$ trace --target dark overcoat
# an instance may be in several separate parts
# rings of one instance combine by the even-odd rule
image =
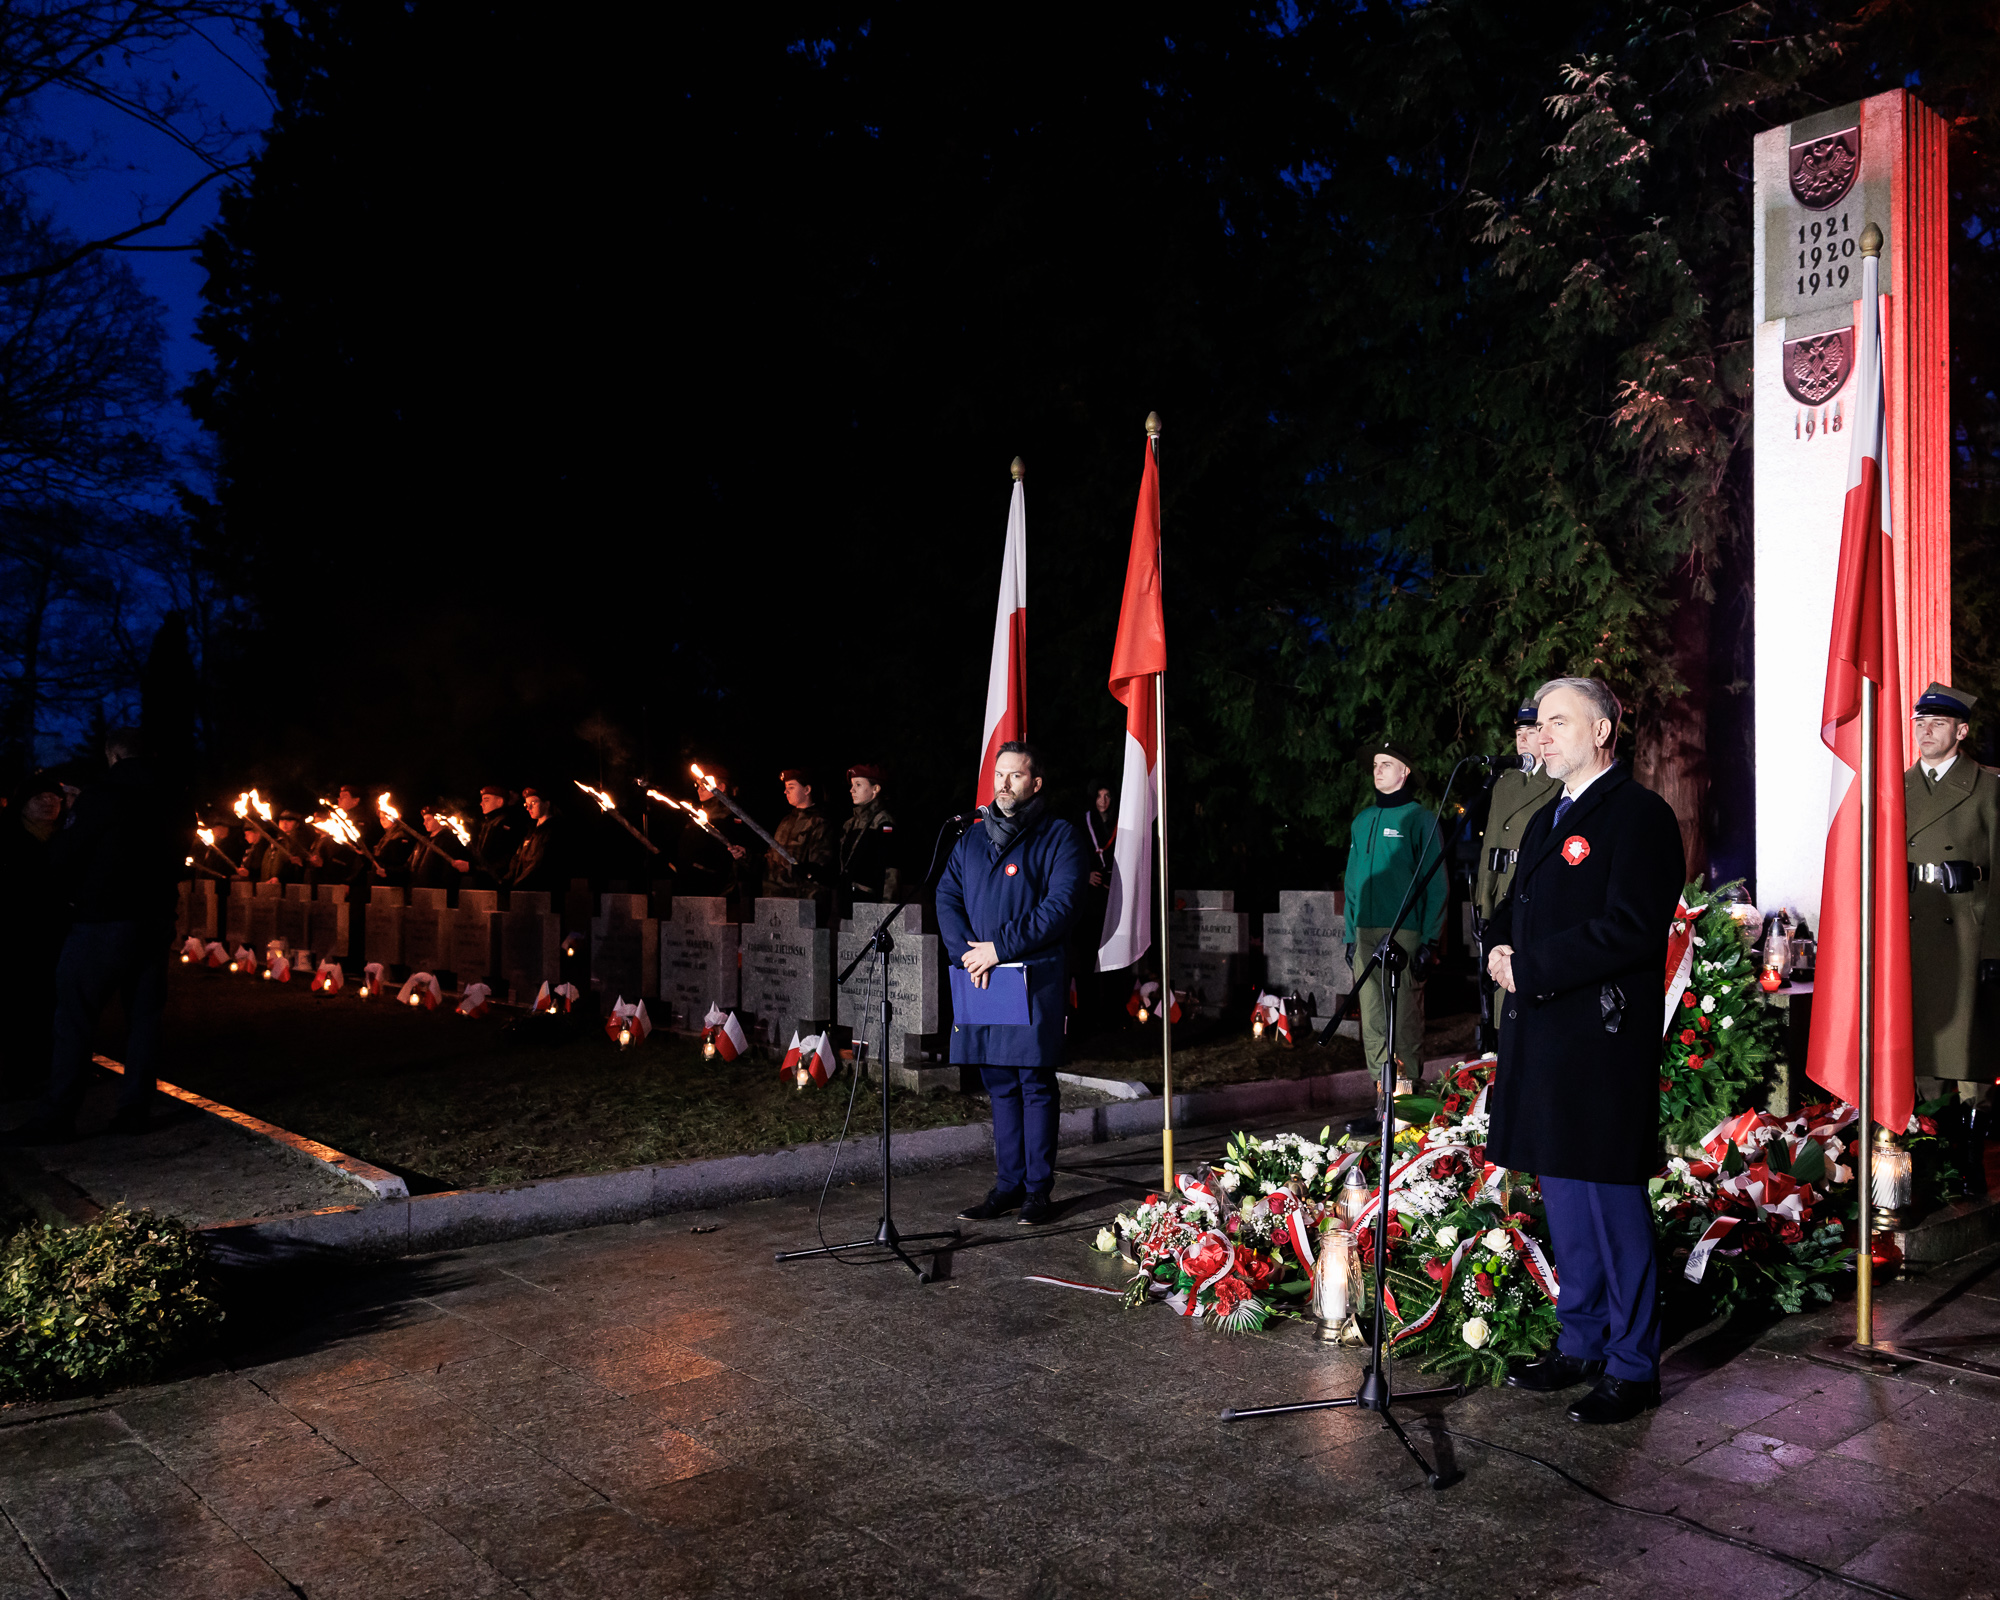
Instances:
[[[1065,941],[1089,871],[1090,853],[1073,822],[1044,812],[1002,851],[979,824],[962,836],[949,859],[936,892],[936,909],[946,960],[959,964],[971,942],[993,941],[1000,961],[1026,963],[1030,1025],[976,1026],[954,1023],[950,1058],[953,1063],[1057,1069],[1062,1064],[1067,995]]]
[[[1679,825],[1668,802],[1633,780],[1622,764],[1602,774],[1587,787],[1556,829],[1552,805],[1535,814],[1524,836],[1514,882],[1493,916],[1487,948],[1510,944],[1516,991],[1502,996],[1500,1060],[1491,1094],[1487,1159],[1512,1170],[1590,1182],[1639,1185],[1659,1170],[1659,1070],[1663,1054],[1665,950],[1684,877],[1685,861]]]

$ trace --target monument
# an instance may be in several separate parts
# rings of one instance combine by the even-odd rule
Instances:
[[[847,985],[834,994],[835,1021],[852,1029],[855,1037],[873,1041],[875,1058],[889,1063],[893,1083],[916,1090],[956,1086],[960,1076],[957,1067],[923,1063],[927,1041],[933,1054],[941,1054],[943,968],[940,935],[925,928],[925,908],[915,904],[904,907],[891,928],[892,948],[871,979],[871,958],[864,958]],[[851,919],[841,923],[835,942],[832,971],[836,976],[861,952],[888,908],[873,902],[856,902]],[[885,974],[890,1012],[887,1040],[880,1039],[880,1009]]]
[[[659,995],[659,1026],[683,1033],[699,1033],[710,1005],[727,1011],[739,1006],[739,927],[728,919],[725,897],[673,897],[668,915],[658,923]]]
[[[561,918],[552,911],[549,893],[516,889],[508,892],[506,908],[499,913],[499,974],[502,981],[495,991],[518,1006],[530,1004],[544,982],[555,984],[560,980]]]
[[[747,1028],[754,1024],[753,1041],[783,1049],[794,1031],[806,1031],[804,1025],[831,1020],[831,932],[816,926],[816,907],[812,900],[760,898],[754,902],[754,921],[742,925],[741,999]]]
[[[456,978],[461,989],[469,984],[482,982],[491,985],[499,967],[499,892],[495,890],[460,889],[458,906],[450,913],[450,943],[446,965]]]
[[[262,880],[255,884],[253,898],[247,903],[242,942],[260,959],[270,940],[278,936],[278,914],[285,886],[279,880]]]
[[[645,894],[607,893],[600,898],[600,913],[589,922],[591,986],[609,1002],[620,998],[629,1001],[659,998],[659,924],[648,915],[648,898]]]
[[[1819,726],[1854,411],[1855,335],[1861,235],[1870,223],[1881,229],[1886,436],[1885,490],[1895,551],[1901,680],[1909,694],[1951,677],[1946,124],[1902,88],[1758,134],[1754,143],[1755,273],[1753,288],[1754,360],[1756,899],[1765,908],[1791,907],[1817,925],[1832,765]],[[1911,708],[1884,706],[1882,718],[1904,721]]]
[[[311,949],[309,937],[309,907],[313,894],[312,886],[304,884],[283,885],[284,893],[277,905],[274,936],[282,940],[287,950]],[[261,956],[262,946],[252,946]]]
[[[1187,1006],[1197,1015],[1214,1018],[1239,1007],[1246,1015],[1252,998],[1247,992],[1249,956],[1248,914],[1236,912],[1232,890],[1193,890],[1175,892],[1169,930],[1174,988],[1187,996]]]
[[[1263,987],[1282,998],[1293,994],[1314,1000],[1317,1015],[1324,1020],[1352,987],[1353,974],[1344,951],[1347,935],[1341,890],[1280,892],[1278,912],[1263,914],[1261,932],[1266,970]],[[1359,1037],[1358,1025],[1350,1021],[1340,1029],[1344,1036]]]
[[[228,897],[222,908],[223,922],[220,937],[233,951],[236,946],[248,942],[250,931],[250,905],[256,894],[257,884],[250,879],[236,879],[228,884]]]
[[[349,885],[324,884],[316,886],[307,909],[305,946],[323,958],[338,959],[347,955],[350,948],[350,909],[348,903]]]
[[[385,971],[403,964],[402,928],[406,895],[404,888],[374,884],[369,891],[368,902],[364,909],[363,949],[365,963],[381,963]]]
[[[450,916],[446,889],[420,888],[410,889],[410,903],[403,915],[403,962],[412,971],[424,971],[436,974],[449,968],[450,946]]]

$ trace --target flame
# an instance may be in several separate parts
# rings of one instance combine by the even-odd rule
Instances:
[[[470,837],[470,830],[464,821],[456,815],[440,816],[438,820],[455,835],[461,845],[469,845]]]
[[[204,826],[196,828],[196,836],[208,847],[213,848],[215,841],[215,834],[212,828]]]
[[[615,803],[606,791],[592,787],[579,780],[572,780],[578,788],[595,800],[603,811],[610,813],[615,812]]]
[[[647,797],[670,808],[683,809],[689,809],[673,797],[653,788],[647,788],[644,792]]]
[[[194,859],[192,855],[185,856],[184,864],[190,867],[194,865]]]
[[[401,814],[393,804],[390,793],[385,791],[377,796],[376,803],[379,816],[388,824],[392,825],[401,820]]]
[[[273,810],[270,804],[261,798],[257,789],[254,788],[239,795],[233,807],[234,813],[240,818],[247,820],[250,811],[254,809],[258,816],[267,823],[273,819]]]
[[[317,817],[311,818],[312,826],[331,837],[349,845],[359,844],[361,836],[359,829],[348,815],[323,798],[318,803],[329,808],[329,816],[323,819]]]

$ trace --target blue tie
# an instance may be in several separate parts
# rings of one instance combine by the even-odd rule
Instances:
[[[1573,797],[1566,795],[1559,800],[1553,816],[1552,831],[1559,830],[1562,825],[1564,817],[1574,803]]]

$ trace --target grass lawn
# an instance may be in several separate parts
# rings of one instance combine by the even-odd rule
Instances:
[[[176,967],[171,972],[160,1072],[165,1079],[405,1175],[417,1192],[766,1150],[836,1137],[847,1111],[850,1081],[798,1091],[765,1053],[731,1063],[703,1060],[697,1043],[660,1034],[626,1052],[581,1019],[569,1037],[550,1037],[505,1011],[478,1020],[358,999],[352,990],[326,997],[237,975]],[[1286,1049],[1273,1038],[1254,1042],[1240,1021],[1188,1021],[1175,1031],[1176,1089],[1349,1070],[1362,1065],[1359,1043],[1336,1039],[1329,1048]],[[1129,1024],[1082,1043],[1069,1067],[1083,1074],[1160,1083],[1159,1028]],[[900,1130],[983,1120],[984,1101],[953,1091],[923,1097],[894,1089],[891,1116]],[[1426,1033],[1426,1057],[1463,1049],[1468,1019],[1442,1019]],[[871,1138],[880,1107],[871,1084],[856,1105],[850,1137]]]

